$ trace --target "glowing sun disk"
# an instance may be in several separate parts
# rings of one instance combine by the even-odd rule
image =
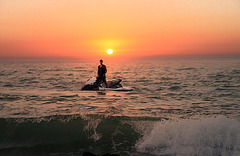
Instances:
[[[107,52],[108,54],[112,54],[113,52],[113,50],[112,49],[108,49]]]

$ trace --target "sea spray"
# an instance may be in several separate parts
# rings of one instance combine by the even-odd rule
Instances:
[[[146,134],[140,139],[136,145],[137,152],[150,153],[156,155],[160,154],[167,155],[205,155],[240,155],[240,135],[239,128],[240,130],[240,125],[238,121],[231,120],[222,116],[221,117],[215,118],[191,119],[180,119],[172,120],[168,121],[156,122],[154,127],[150,133]]]

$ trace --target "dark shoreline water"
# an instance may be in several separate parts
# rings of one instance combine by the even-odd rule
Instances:
[[[82,117],[78,115],[63,115],[59,116],[51,116],[39,118],[18,118],[0,119],[0,130],[1,134],[0,153],[2,155],[59,155],[81,155],[85,152],[90,152],[101,155],[108,153],[115,153],[121,155],[176,155],[234,155],[240,153],[239,138],[240,140],[240,125],[238,121],[227,118],[223,116],[200,118],[181,119],[177,118],[173,119],[163,118],[135,117],[111,116],[106,117],[97,115],[90,115]]]

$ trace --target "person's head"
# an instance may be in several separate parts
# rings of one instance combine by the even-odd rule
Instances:
[[[100,63],[102,66],[103,61],[101,58]]]

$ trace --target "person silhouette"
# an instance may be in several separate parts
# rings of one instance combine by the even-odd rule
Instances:
[[[104,82],[107,88],[109,87],[107,82],[106,79],[107,68],[106,67],[103,63],[103,62],[102,58],[100,61],[100,65],[98,67],[98,73],[97,71],[98,76],[97,77],[97,81],[98,83],[102,81]]]

